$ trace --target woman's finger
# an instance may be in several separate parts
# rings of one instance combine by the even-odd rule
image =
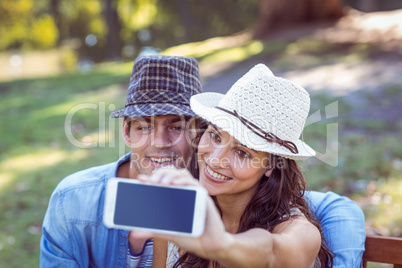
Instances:
[[[178,169],[174,167],[165,167],[157,170],[151,175],[149,180],[151,183],[167,185],[176,184],[178,184],[174,181],[178,180],[183,181],[187,180],[189,181],[194,180],[190,173],[185,169]],[[189,184],[192,185],[192,183],[183,183],[183,185]]]
[[[164,177],[169,176],[176,168],[173,166],[165,166],[167,167],[162,167],[154,170],[152,174],[150,175],[149,182],[153,183],[154,184],[160,184],[162,181]]]
[[[138,180],[142,182],[148,182],[149,178],[150,177],[144,174],[139,174],[137,177]]]

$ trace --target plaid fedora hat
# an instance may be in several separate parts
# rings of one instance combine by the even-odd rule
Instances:
[[[111,113],[110,117],[140,117],[170,115],[176,115],[195,116],[189,105],[191,96],[202,92],[202,88],[198,65],[198,63],[194,58],[186,57],[152,55],[140,57],[135,60],[128,89],[128,93],[124,109]]]

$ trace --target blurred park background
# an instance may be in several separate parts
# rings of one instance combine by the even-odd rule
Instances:
[[[153,54],[192,56],[199,61],[205,91],[226,92],[236,80],[255,64],[262,62],[269,66],[277,76],[287,78],[304,86],[311,95],[312,105],[303,137],[318,153],[318,157],[301,163],[310,187],[319,191],[332,191],[355,200],[366,213],[366,233],[402,237],[402,231],[402,18],[402,0],[281,0],[220,0],[0,0],[0,267],[38,267],[41,225],[51,193],[59,181],[69,174],[89,167],[114,161],[128,151],[120,137],[120,120],[108,118],[110,112],[123,108],[133,60],[140,55]]]

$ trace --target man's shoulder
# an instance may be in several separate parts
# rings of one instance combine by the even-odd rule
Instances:
[[[64,178],[58,185],[55,190],[59,192],[67,192],[76,189],[92,187],[95,185],[99,185],[105,182],[109,178],[114,176],[117,165],[116,161],[111,163],[107,164],[90,168],[76,172]]]
[[[342,215],[346,217],[346,215],[353,215],[353,217],[360,218],[364,219],[364,215],[361,209],[356,202],[345,196],[342,196],[330,191],[325,193],[321,192],[312,191],[308,191],[304,194],[306,198],[315,212],[318,218],[321,218],[328,214],[337,215]]]
[[[326,192],[310,191],[306,191],[305,195],[306,199],[310,201],[314,206],[327,206],[332,205],[338,203],[346,204],[347,203],[349,204],[356,203],[347,197],[339,195],[331,191]]]
[[[106,182],[110,177],[115,177],[118,166],[128,161],[130,156],[126,154],[116,161],[111,163],[106,164],[88,168],[74,173],[64,178],[57,186],[54,192],[58,192],[62,193],[67,192],[74,189],[85,189],[89,187],[93,187],[95,185],[100,185]]]
[[[103,208],[103,202],[105,193],[106,183],[109,178],[114,177],[115,171],[117,167],[117,162],[90,168],[72,174],[63,179],[57,186],[52,195],[49,205],[49,207],[54,207],[58,211],[62,211],[65,218],[65,221],[76,224],[95,225],[101,221]]]

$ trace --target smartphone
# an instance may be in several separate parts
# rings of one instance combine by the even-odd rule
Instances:
[[[107,184],[103,220],[105,225],[110,228],[114,228],[132,230],[141,230],[169,234],[197,237],[203,233],[204,229],[206,213],[206,204],[208,193],[204,188],[195,186],[165,186],[146,184],[133,179],[111,178]]]

